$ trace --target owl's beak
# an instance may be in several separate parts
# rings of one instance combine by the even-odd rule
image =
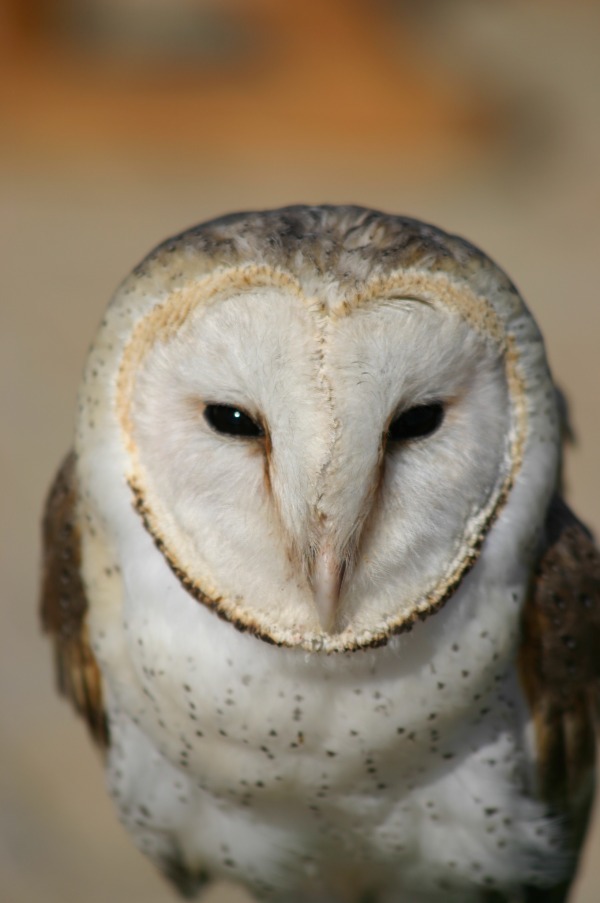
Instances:
[[[333,631],[335,624],[344,570],[343,564],[326,543],[318,552],[312,567],[311,581],[315,605],[321,626],[324,631],[329,633]]]

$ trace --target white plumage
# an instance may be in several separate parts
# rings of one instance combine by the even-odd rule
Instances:
[[[160,246],[126,281],[112,302],[90,354],[82,389],[72,481],[82,590],[87,600],[72,618],[66,671],[72,674],[74,644],[87,655],[89,698],[76,700],[97,727],[102,709],[110,790],[136,843],[190,895],[210,876],[228,876],[246,883],[261,898],[280,901],[420,901],[522,900],[539,887],[560,895],[572,871],[576,844],[535,781],[545,748],[533,725],[536,699],[516,662],[527,642],[521,624],[547,542],[544,525],[557,480],[560,423],[540,334],[512,284],[487,258],[466,243],[422,224],[357,208],[323,207],[244,214],[209,223]],[[52,601],[45,601],[46,624],[57,627]]]

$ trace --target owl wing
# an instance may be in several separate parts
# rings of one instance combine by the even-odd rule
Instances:
[[[81,558],[79,532],[76,519],[77,484],[75,468],[75,455],[72,451],[62,463],[48,496],[43,522],[43,572],[41,602],[41,616],[44,629],[51,634],[54,642],[57,678],[60,691],[70,698],[76,709],[85,718],[94,738],[102,748],[108,746],[108,726],[103,704],[102,677],[88,640],[86,620],[88,604],[80,570]]]
[[[537,775],[537,791],[569,826],[573,851],[580,849],[585,833],[593,795],[595,751],[595,728],[600,705],[600,553],[589,530],[580,522],[561,499],[556,497],[550,506],[546,523],[547,544],[538,565],[523,616],[523,631],[519,657],[519,671],[533,720]],[[545,900],[566,900],[566,884],[562,890],[557,888],[554,896],[545,896]]]

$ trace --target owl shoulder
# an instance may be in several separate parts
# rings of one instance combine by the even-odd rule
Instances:
[[[530,659],[528,670],[558,706],[566,709],[584,694],[592,703],[598,694],[600,679],[600,552],[589,529],[582,524],[562,499],[556,495],[549,506],[545,527],[545,548],[539,560],[524,612],[523,651]]]
[[[530,712],[533,734],[536,792],[565,823],[570,838],[570,845],[574,855],[582,844],[593,798],[596,734],[600,696],[600,553],[589,530],[578,519],[560,497],[555,497],[549,507],[545,527],[546,542],[537,566],[523,614],[521,643],[519,653],[519,673]]]
[[[103,690],[101,673],[89,643],[87,624],[88,602],[81,574],[81,546],[77,515],[76,455],[72,452],[67,455],[58,471],[47,498],[43,521],[43,569],[41,599],[41,617],[44,630],[53,636],[57,682],[61,692],[70,699],[78,713],[85,719],[96,742],[103,748],[108,745],[108,727],[103,702]]]

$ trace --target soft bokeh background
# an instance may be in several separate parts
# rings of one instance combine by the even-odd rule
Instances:
[[[598,379],[600,215],[600,5],[590,0],[395,0],[303,0],[5,0],[0,11],[0,195],[1,324],[2,603],[0,613],[0,899],[17,903],[100,903],[104,901],[168,903],[172,893],[125,836],[104,793],[102,769],[82,726],[54,692],[49,647],[40,635],[37,614],[40,509],[54,469],[71,440],[76,389],[87,345],[114,286],[148,249],[170,233],[221,212],[293,202],[356,202],[425,218],[473,239],[503,264],[523,291],[545,334],[553,369],[570,402],[577,443],[566,458],[569,496],[580,515],[600,532]],[[573,901],[587,903],[600,900],[600,830],[590,840]],[[205,901],[228,903],[245,899],[239,890],[221,887],[211,891]]]

